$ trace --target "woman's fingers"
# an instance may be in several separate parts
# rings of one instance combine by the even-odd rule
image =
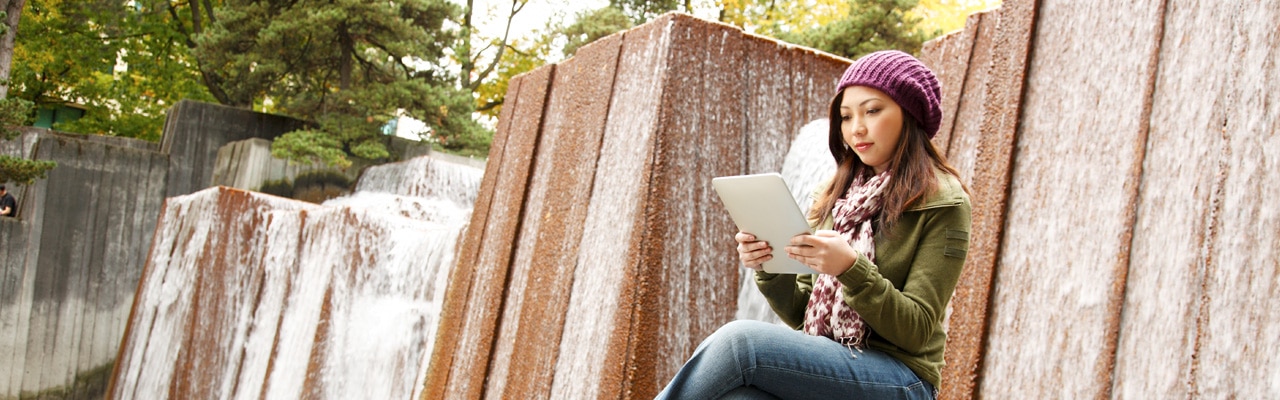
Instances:
[[[857,258],[857,254],[848,244],[838,232],[827,230],[820,230],[811,235],[807,234],[798,235],[792,238],[785,250],[790,257],[820,272],[833,275],[837,275],[848,269]]]
[[[760,264],[771,259],[771,249],[766,242],[760,241],[753,235],[743,232],[739,232],[735,235],[735,239],[738,243],[737,249],[740,259],[745,266],[754,269],[759,269]]]

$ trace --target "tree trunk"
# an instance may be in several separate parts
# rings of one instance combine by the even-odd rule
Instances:
[[[344,91],[351,88],[352,80],[353,66],[355,54],[355,44],[350,32],[344,22],[338,26],[338,37],[339,35],[341,57],[339,61],[339,89]]]
[[[6,17],[4,21],[5,27],[4,35],[0,39],[0,99],[6,98],[8,89],[8,81],[10,74],[17,30],[22,9],[24,7],[26,0],[0,0],[0,5],[3,5]]]
[[[471,37],[473,28],[472,23],[473,6],[474,0],[467,0],[463,15],[462,40],[459,53],[461,56],[461,74],[460,72],[461,87],[465,89],[470,88],[472,84],[471,75],[474,69],[474,64],[471,52]]]

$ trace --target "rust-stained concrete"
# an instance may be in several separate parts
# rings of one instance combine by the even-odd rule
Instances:
[[[944,156],[948,154],[958,108],[967,83],[967,75],[973,70],[981,69],[987,65],[980,61],[970,62],[974,51],[974,43],[982,13],[977,13],[969,16],[963,29],[953,32],[925,43],[922,48],[918,58],[939,77],[942,95],[941,107],[944,113],[939,130],[932,140],[935,145]]]
[[[1260,398],[1274,396],[1280,386],[1275,350],[1280,347],[1280,316],[1272,302],[1280,293],[1280,264],[1276,262],[1280,245],[1280,218],[1276,206],[1280,193],[1280,80],[1280,29],[1280,4],[1273,2],[1247,2],[1169,1],[1165,12],[1149,121],[1150,127],[1135,223],[1128,283],[1125,295],[1112,394],[1117,397],[1136,398],[1148,393],[1161,393],[1170,398]]]
[[[430,346],[430,327],[436,324],[431,291],[421,285],[432,282],[441,265],[453,263],[453,245],[462,229],[384,212],[345,207],[327,207],[227,188],[215,188],[170,199],[165,203],[130,316],[107,398],[129,399],[172,398],[410,398],[420,390],[417,384],[423,359]]]
[[[546,105],[547,110],[525,203],[525,211],[512,261],[510,281],[504,302],[502,321],[489,367],[485,374],[489,378],[484,396],[495,399],[542,397],[549,395],[570,296],[574,281],[574,271],[596,169],[596,163],[609,110],[609,102],[598,100],[610,98],[622,36],[612,35],[579,49],[573,58],[557,65],[551,93]]]
[[[742,36],[739,30],[686,18],[672,18],[673,25],[665,33],[669,38],[666,79],[655,138],[652,169],[642,222],[645,229],[631,270],[623,285],[623,296],[633,296],[621,311],[619,325],[630,333],[625,341],[609,347],[625,364],[619,391],[626,398],[651,398],[683,361],[663,355],[691,353],[701,339],[732,318],[737,291],[737,268],[731,262],[731,249],[718,245],[734,233],[726,213],[702,213],[720,205],[709,184],[712,177],[741,173],[742,131],[748,116],[740,112],[746,85]],[[677,71],[707,71],[702,74]],[[613,386],[608,380],[602,390]]]
[[[1100,398],[1109,391],[1121,302],[1128,268],[1129,242],[1145,141],[1144,93],[1150,88],[1158,34],[1160,1],[1130,2],[1105,8],[1081,9],[1078,4],[1065,1],[1040,1],[1032,54],[1029,60],[1017,131],[1000,253],[997,260],[999,281],[992,293],[992,305],[983,377],[983,396],[998,398],[1026,396],[1043,398],[1064,397]],[[1021,350],[1038,349],[1034,358]],[[1121,38],[1125,40],[1101,40],[1097,38]],[[1091,34],[1080,36],[1083,27]]]
[[[463,247],[449,297],[456,304],[477,302],[476,293],[453,292],[484,270],[505,268],[506,289],[502,304],[486,309],[497,322],[497,332],[458,327],[460,318],[476,318],[478,310],[446,314],[427,380],[426,398],[652,398],[703,338],[734,316],[740,272],[731,247],[722,244],[735,230],[710,188],[711,177],[777,169],[798,127],[826,115],[832,89],[848,61],[741,32],[736,28],[671,14],[582,49],[574,58],[556,66],[545,105],[525,100],[531,75],[550,74],[551,66],[521,77],[508,96],[521,99],[503,108],[509,115],[542,115],[512,124],[499,122],[503,144],[495,140],[494,153],[509,158],[516,132],[539,140],[523,201],[502,206],[523,210],[514,242],[468,240],[482,248]],[[499,228],[492,217],[499,203],[484,204],[486,193],[505,190],[498,185],[483,187],[468,237]],[[507,264],[467,263],[467,252],[512,252]],[[450,344],[492,339],[494,345],[457,350]],[[486,182],[505,169],[491,160]]]
[[[491,154],[500,153],[498,162],[490,160],[470,226],[482,227],[469,230],[459,250],[458,263],[452,276],[437,337],[436,351],[432,355],[427,379],[425,397],[443,396],[445,389],[464,398],[477,398],[482,392],[489,357],[476,357],[477,354],[490,354],[497,331],[499,313],[507,283],[509,265],[523,208],[524,199],[554,66],[536,70],[524,76],[515,84],[515,101],[508,113],[508,123],[501,124]]]
[[[981,136],[979,126],[986,86],[996,14],[990,12],[971,15],[967,20],[965,29],[929,43],[922,51],[922,61],[940,63],[937,74],[943,87],[944,114],[943,123],[934,142],[947,157],[951,165],[956,168],[965,184],[972,188],[978,140]],[[967,398],[975,390],[986,324],[991,275],[991,268],[975,268],[970,261],[962,273],[948,308],[948,329],[946,363],[942,371],[943,383],[941,394],[946,398]],[[965,68],[951,64],[964,62]]]

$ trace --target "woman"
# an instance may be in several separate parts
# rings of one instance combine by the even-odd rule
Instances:
[[[755,270],[757,285],[781,320],[794,329],[756,321],[736,321],[725,325],[706,339],[658,398],[702,399],[727,398],[811,398],[934,399],[940,384],[946,334],[943,327],[946,306],[958,281],[967,250],[971,215],[968,196],[957,175],[931,143],[941,121],[939,85],[934,74],[914,57],[898,51],[881,51],[862,57],[844,72],[831,105],[830,150],[838,166],[835,176],[814,194],[814,204],[808,215],[816,233],[796,236],[787,244],[764,243],[745,231],[735,234],[739,256],[745,266]],[[760,265],[769,259],[772,245],[784,245],[788,255],[821,273],[816,275],[781,275],[762,272]]]

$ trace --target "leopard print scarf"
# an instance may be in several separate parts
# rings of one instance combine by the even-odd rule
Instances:
[[[806,310],[803,330],[806,334],[827,337],[854,348],[863,348],[868,329],[863,319],[843,301],[842,285],[834,275],[818,274]],[[855,181],[843,197],[837,200],[833,208],[834,229],[842,235],[858,253],[863,254],[874,263],[875,257],[873,222],[881,209],[881,194],[889,182],[888,170],[863,181]]]

